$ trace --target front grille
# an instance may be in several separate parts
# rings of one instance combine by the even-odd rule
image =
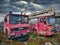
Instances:
[[[19,27],[21,28],[14,28],[10,30],[13,31],[17,31],[29,29],[29,27],[21,27],[23,28]]]

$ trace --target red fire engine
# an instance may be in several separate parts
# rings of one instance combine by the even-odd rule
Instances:
[[[31,29],[33,30],[34,33],[37,33],[41,35],[44,35],[44,36],[52,36],[53,34],[56,33],[56,30],[54,26],[55,25],[55,20],[53,16],[55,15],[55,12],[53,10],[49,10],[49,11],[41,12],[41,13],[33,14],[30,16],[31,22],[33,23],[31,24]],[[35,21],[34,21],[35,18]],[[36,22],[36,23],[35,23]]]
[[[24,41],[28,40],[28,36],[29,38],[28,34],[30,31],[30,30],[29,26],[30,28],[29,24],[29,20],[28,16],[21,13],[22,14],[15,13],[15,14],[12,12],[9,13],[9,14],[5,16],[4,21],[4,32],[7,36],[9,39],[15,39],[16,38],[20,41]]]

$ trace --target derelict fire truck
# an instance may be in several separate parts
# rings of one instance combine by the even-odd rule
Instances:
[[[5,16],[4,21],[4,32],[7,36],[9,39],[15,39],[16,38],[20,41],[24,41],[28,40],[29,37],[28,34],[30,31],[30,27],[29,29],[30,25],[29,27],[29,22],[28,18],[29,20],[28,15],[25,15],[21,13],[21,14],[10,12],[9,14]]]
[[[47,36],[51,36],[56,33],[55,24],[55,20],[53,16],[55,15],[55,14],[54,10],[50,9],[47,10],[42,12],[41,12],[33,14],[31,14],[30,18],[32,23],[31,26],[31,31],[32,29],[34,33],[41,35]],[[34,22],[34,20],[35,20],[35,21]]]

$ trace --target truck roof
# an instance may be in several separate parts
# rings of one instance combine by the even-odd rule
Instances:
[[[8,14],[11,15],[16,15],[23,16],[27,16],[29,15],[19,14]]]
[[[24,15],[18,14],[7,14],[5,17],[5,18],[11,15],[17,15],[20,16],[18,15],[23,16],[27,16],[28,18],[28,15]]]

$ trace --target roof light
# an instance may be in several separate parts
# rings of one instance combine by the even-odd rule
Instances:
[[[12,11],[8,12],[11,14],[12,14]]]

